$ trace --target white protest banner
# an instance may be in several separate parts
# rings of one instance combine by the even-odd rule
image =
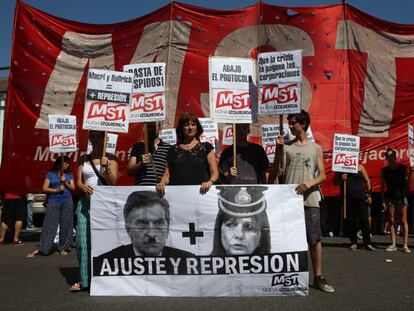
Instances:
[[[169,129],[162,129],[159,134],[159,138],[163,140],[166,144],[167,143],[171,145],[175,145],[177,143],[176,134],[176,130],[173,128]]]
[[[233,143],[233,130],[232,125],[227,124],[223,127],[222,136],[222,145],[232,145]]]
[[[265,151],[270,163],[273,163],[276,151],[276,138],[280,135],[279,131],[279,127],[278,125],[270,124],[263,124],[261,128],[262,138],[262,145]],[[289,139],[288,139],[290,132],[289,127],[287,124],[283,124],[283,133],[285,134],[286,140],[291,140]]]
[[[166,115],[165,84],[166,86],[165,75],[165,63],[143,63],[137,64],[125,65],[123,68],[125,72],[134,73],[134,78],[132,96],[130,110],[130,122],[152,122],[165,120]]]
[[[255,88],[256,90],[255,62],[253,59],[243,58],[221,57],[209,57],[209,72],[210,118],[219,123],[253,123],[252,106],[256,103]]]
[[[410,164],[410,167],[413,168],[414,166],[414,129],[412,125],[410,124],[408,124],[408,147],[409,151],[408,152]]]
[[[302,63],[302,50],[295,50],[293,51],[271,52],[259,54],[258,61],[258,74],[259,98],[258,113],[261,115],[268,115],[296,113],[300,112],[301,100]]]
[[[116,150],[118,135],[116,134],[111,133],[107,133],[107,138],[106,153],[115,155],[116,154]],[[88,155],[91,151],[92,153],[92,145],[88,138],[87,151]]]
[[[332,171],[336,172],[353,173],[358,173],[359,152],[360,144],[360,137],[358,136],[343,134],[335,134],[334,137],[333,151],[332,164]]]
[[[83,129],[118,132],[127,133],[129,124],[130,104],[133,78],[133,74],[129,73],[96,69],[89,69],[88,75],[83,124]]]
[[[202,125],[203,129],[203,133],[200,137],[200,141],[203,142],[208,142],[213,146],[215,150],[218,148],[218,139],[219,141],[218,127],[217,123],[209,118],[199,118],[200,124]]]
[[[49,129],[49,148],[50,152],[59,153],[70,152],[74,152],[77,150],[76,133],[76,116],[66,115],[48,115]]]
[[[200,194],[199,186],[167,186],[164,198],[156,193],[153,187],[97,187],[92,195],[90,215],[91,223],[91,295],[164,296],[174,297],[231,296],[278,296],[307,295],[309,279],[307,264],[307,247],[303,208],[303,197],[295,193],[295,185],[260,185],[238,186],[214,186],[205,194]],[[155,225],[157,229],[150,231],[149,227]],[[244,238],[233,239],[241,234]]]

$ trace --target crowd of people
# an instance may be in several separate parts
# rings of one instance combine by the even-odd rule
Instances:
[[[236,148],[231,146],[222,151],[218,162],[213,146],[209,143],[199,141],[204,129],[193,112],[184,113],[179,119],[176,127],[177,141],[176,145],[169,145],[159,138],[161,127],[158,122],[147,123],[148,135],[148,153],[143,142],[133,144],[127,168],[128,175],[135,177],[135,185],[155,186],[156,192],[134,194],[128,201],[149,200],[158,202],[157,208],[152,208],[148,211],[129,209],[125,211],[126,230],[131,238],[131,245],[121,247],[115,251],[157,255],[162,251],[156,247],[142,246],[133,238],[140,233],[130,229],[130,218],[144,212],[151,215],[167,229],[169,222],[168,202],[163,201],[167,185],[200,185],[200,193],[206,193],[215,184],[245,185],[250,184],[297,184],[296,193],[303,196],[306,233],[313,269],[313,287],[330,294],[335,290],[322,275],[322,254],[320,210],[321,193],[319,187],[326,179],[321,146],[309,140],[306,131],[310,124],[309,114],[303,110],[297,114],[290,114],[287,119],[294,140],[287,143],[282,135],[277,138],[278,160],[269,169],[269,162],[263,147],[248,141],[250,129],[249,124],[237,124],[235,136]],[[88,289],[90,284],[90,197],[96,187],[104,185],[117,185],[118,165],[116,158],[103,156],[104,132],[90,131],[89,138],[93,150],[79,159],[76,180],[69,170],[69,159],[63,156],[58,158],[45,178],[42,190],[47,196],[47,209],[41,235],[39,248],[30,253],[28,257],[51,254],[55,251],[66,256],[72,243],[73,209],[72,193],[76,186],[82,194],[76,206],[76,247],[80,270],[79,281],[70,287],[71,292]],[[244,212],[243,217],[232,211],[234,203],[240,209],[240,203],[223,200],[216,219],[213,254],[262,254],[270,251],[269,222],[263,205],[257,205],[256,209]],[[349,221],[350,250],[358,250],[357,233],[361,228],[364,247],[371,251],[375,251],[370,235],[369,208],[372,202],[370,177],[361,163],[356,174],[336,173],[334,184],[340,185],[347,202],[347,214]],[[389,148],[386,152],[387,166],[381,169],[381,197],[384,209],[388,214],[389,227],[391,234],[391,245],[386,248],[387,252],[396,251],[395,216],[400,214],[403,234],[403,252],[411,252],[408,246],[407,201],[406,197],[408,176],[406,167],[396,162],[396,152]],[[4,244],[6,231],[14,226],[13,245],[21,245],[20,232],[24,219],[24,205],[20,197],[10,194],[5,196],[1,224],[0,245]],[[59,243],[53,243],[59,227]],[[225,196],[225,187],[217,187],[221,192]],[[147,236],[148,241],[162,238]],[[261,231],[251,230],[259,226]]]

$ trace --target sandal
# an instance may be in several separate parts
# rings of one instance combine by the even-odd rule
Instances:
[[[80,283],[75,283],[70,287],[69,291],[72,292],[77,292],[82,290]]]
[[[63,256],[67,256],[68,254],[68,252],[64,250],[63,251],[59,251],[61,252],[57,251],[57,254]]]
[[[37,248],[36,250],[26,255],[27,258],[32,258],[38,255],[39,255],[39,251]]]
[[[24,243],[20,240],[13,240],[12,243],[12,245],[17,246],[23,245]]]

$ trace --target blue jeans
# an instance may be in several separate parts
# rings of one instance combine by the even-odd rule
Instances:
[[[27,215],[26,224],[26,228],[32,228],[33,226],[33,201],[28,201],[27,204]]]

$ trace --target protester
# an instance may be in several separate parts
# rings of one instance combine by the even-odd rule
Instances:
[[[23,222],[26,216],[25,205],[24,201],[20,195],[13,193],[4,193],[3,210],[2,208],[1,222],[0,245],[5,245],[5,240],[6,232],[14,227],[14,231],[12,243],[14,246],[18,246],[24,244],[20,239],[20,233],[22,228]]]
[[[223,177],[223,183],[230,184],[262,184],[266,183],[266,173],[269,163],[266,153],[263,148],[263,147],[257,144],[249,142],[247,139],[250,132],[250,124],[236,124],[236,166],[233,166],[233,145],[226,148],[221,154],[219,164],[219,168],[220,172]]]
[[[128,175],[135,176],[135,185],[156,185],[156,183],[160,181],[164,173],[167,162],[167,153],[171,146],[171,145],[164,142],[159,138],[159,133],[161,129],[160,123],[154,122],[147,123],[149,153],[145,154],[145,143],[141,142],[135,143],[132,147],[131,153],[127,168]]]
[[[32,194],[27,194],[26,196],[27,202],[27,206],[26,204],[27,209],[26,226],[26,230],[35,230],[36,228],[34,227],[33,220],[33,212],[34,196],[36,195]]]
[[[85,155],[80,158],[77,169],[77,186],[83,195],[79,200],[77,207],[77,226],[76,228],[77,236],[76,240],[77,244],[77,252],[80,269],[80,282],[72,285],[70,291],[77,291],[89,288],[90,266],[90,220],[89,216],[90,202],[90,197],[96,186],[112,185],[116,184],[118,177],[118,164],[115,156],[103,157],[104,132],[98,131],[89,131],[89,139],[92,146],[92,150],[90,154]]]
[[[75,185],[73,176],[69,169],[70,165],[69,163],[70,159],[66,156],[61,156],[56,159],[51,169],[47,174],[42,187],[42,192],[47,194],[47,207],[40,238],[40,245],[38,249],[27,255],[27,257],[33,257],[40,254],[45,255],[49,255],[54,247],[54,242],[59,225],[59,240],[56,251],[61,255],[67,255],[72,242],[73,218],[73,202],[71,192],[75,191]]]
[[[310,124],[310,119],[309,114],[303,110],[300,113],[288,115],[288,122],[290,130],[295,139],[288,145],[284,145],[284,139],[281,135],[277,139],[277,144],[283,145],[284,153],[284,162],[283,176],[285,184],[297,184],[296,192],[304,197],[306,233],[312,259],[314,278],[313,286],[322,291],[330,293],[334,292],[334,288],[328,284],[326,280],[322,275],[322,253],[320,217],[320,211],[319,204],[321,197],[318,186],[326,180],[322,150],[319,145],[309,140],[307,136],[306,131]],[[276,174],[270,174],[275,178],[269,182],[277,182]]]
[[[206,193],[210,188],[219,178],[218,167],[213,147],[209,142],[200,143],[200,136],[204,131],[196,115],[192,112],[187,112],[180,116],[176,129],[177,139],[177,144],[171,147],[167,155],[167,166],[161,181],[157,185],[157,189],[163,196],[165,193],[165,185],[196,185],[201,184],[200,189],[200,193]]]
[[[371,191],[371,183],[367,172],[365,168],[362,164],[358,164],[358,173],[336,173],[334,183],[337,185],[341,184],[343,189],[344,182],[347,185],[346,190],[347,214],[347,218],[349,222],[350,242],[351,240],[350,250],[354,251],[358,248],[357,241],[357,234],[358,230],[357,221],[358,219],[360,225],[364,244],[367,250],[374,251],[375,249],[371,244],[370,232],[368,218],[368,206],[372,204]]]
[[[407,169],[405,165],[397,163],[396,158],[396,151],[390,148],[387,148],[385,155],[388,165],[382,168],[380,177],[382,205],[387,210],[388,214],[389,227],[391,239],[391,244],[386,249],[387,252],[397,251],[395,225],[395,210],[401,216],[401,220],[403,236],[403,245],[402,252],[411,253],[411,251],[408,247],[408,234],[407,211],[408,202],[406,197],[407,183]]]
[[[215,223],[212,255],[216,256],[231,255],[240,255],[269,254],[271,251],[270,247],[271,243],[268,217],[266,213],[266,202],[263,196],[263,192],[267,187],[254,186],[240,187],[225,187],[219,186],[216,188],[220,191],[218,198],[219,211]]]

